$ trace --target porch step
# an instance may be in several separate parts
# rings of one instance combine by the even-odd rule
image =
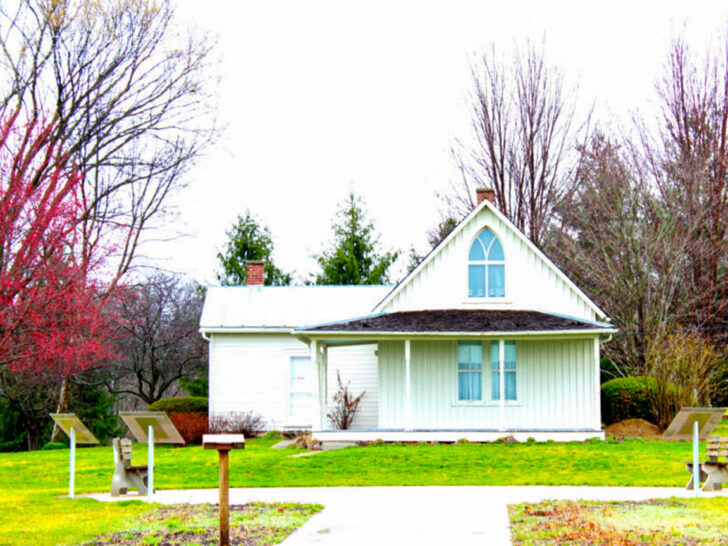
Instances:
[[[346,448],[356,446],[359,444],[354,441],[322,441],[322,451],[326,451]]]

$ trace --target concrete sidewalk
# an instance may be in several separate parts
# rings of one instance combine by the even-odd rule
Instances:
[[[537,502],[548,499],[621,500],[640,500],[663,497],[691,497],[693,493],[682,488],[535,486],[424,486],[419,487],[346,487],[230,489],[230,503],[237,504],[256,501],[269,502],[295,502],[324,504],[325,509],[285,541],[286,546],[317,545],[372,545],[383,546],[403,544],[434,545],[510,545],[510,537],[507,504]],[[217,503],[217,489],[196,490],[160,491],[155,494],[154,501],[164,504],[191,503]],[[83,495],[102,501],[140,499],[134,494],[113,499],[107,494]],[[699,494],[703,496],[727,495],[725,492]]]

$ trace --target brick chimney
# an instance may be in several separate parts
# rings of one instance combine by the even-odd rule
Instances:
[[[246,285],[250,286],[255,285],[264,285],[264,261],[260,260],[249,260],[246,262],[247,270],[247,276]]]
[[[482,201],[486,199],[495,205],[495,191],[491,188],[477,188],[476,191],[477,205],[481,205]]]

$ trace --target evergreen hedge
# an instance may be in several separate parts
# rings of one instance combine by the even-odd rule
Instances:
[[[161,399],[149,405],[147,411],[163,411],[169,414],[187,412],[204,413],[208,413],[208,398],[204,397],[179,397],[175,398],[167,398]]]
[[[637,418],[643,419],[651,423],[657,423],[657,417],[650,401],[649,392],[657,387],[654,378],[638,377],[615,378],[601,385],[601,396],[602,418],[604,424],[608,425],[628,419]]]

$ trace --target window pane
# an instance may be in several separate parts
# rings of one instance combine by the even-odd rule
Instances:
[[[499,400],[500,396],[500,373],[497,371],[491,371],[491,400]]]
[[[502,247],[498,239],[495,239],[492,244],[488,252],[488,260],[495,261],[499,261],[504,260],[504,255]]]
[[[482,245],[477,238],[473,243],[470,250],[469,256],[469,260],[474,261],[485,261],[485,254]]]
[[[485,229],[480,233],[478,237],[482,241],[484,249],[488,249],[491,243],[495,238],[493,234],[489,229]]]
[[[504,378],[505,380],[505,400],[516,400],[516,371],[507,371]]]
[[[478,341],[462,341],[458,343],[458,368],[461,370],[480,370],[482,367],[482,343]]]
[[[504,354],[504,368],[508,370],[516,370],[516,348],[515,341],[505,341]]]
[[[491,366],[492,370],[499,370],[500,368],[499,341],[491,341]]]
[[[488,265],[488,297],[505,297],[504,274],[504,265]]]
[[[469,265],[469,297],[485,297],[485,265]]]
[[[482,400],[482,376],[481,372],[468,372],[459,372],[458,393],[458,400]]]

